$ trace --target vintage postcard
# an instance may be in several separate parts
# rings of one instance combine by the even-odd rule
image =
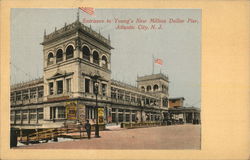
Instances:
[[[11,147],[23,149],[29,148],[62,149],[200,149],[201,143],[200,122],[200,95],[201,9],[96,9],[88,7],[81,7],[74,9],[37,9],[17,8],[11,10],[11,98],[11,112],[10,116],[11,122]]]
[[[151,7],[147,5],[143,7],[110,7],[93,4],[77,3],[72,7],[66,3],[63,7],[31,4],[27,7],[14,5],[9,1],[5,1],[4,5],[8,6],[6,12],[9,26],[0,29],[9,31],[6,46],[1,36],[1,45],[7,47],[9,52],[5,55],[8,61],[8,88],[6,91],[4,113],[5,122],[4,126],[6,141],[2,143],[4,159],[28,159],[40,155],[44,159],[52,158],[83,159],[207,159],[221,159],[226,156],[232,159],[248,158],[249,141],[247,134],[249,121],[246,113],[241,110],[220,115],[221,109],[230,106],[227,101],[223,106],[221,100],[231,92],[247,93],[247,88],[239,91],[234,89],[226,91],[227,85],[244,86],[248,80],[246,74],[242,79],[242,84],[227,81],[226,76],[232,76],[228,70],[222,71],[221,66],[226,65],[227,59],[216,53],[206,51],[211,38],[220,39],[219,35],[208,34],[206,8],[202,5],[171,7],[164,3],[165,7]],[[233,153],[231,148],[217,149],[231,137],[241,136],[246,139],[234,140],[234,146],[241,146],[243,150],[236,149]],[[224,117],[231,117],[233,125],[239,124],[238,129],[230,133],[228,124]],[[239,71],[246,70],[246,58],[230,71]],[[210,147],[215,145],[218,155]],[[247,103],[243,94],[242,105]],[[223,48],[222,40],[217,43]],[[242,40],[242,44],[246,43],[247,38]],[[44,156],[44,151],[51,154]],[[242,117],[237,119],[233,115]],[[52,153],[58,150],[58,154]],[[242,29],[247,25],[243,24]],[[237,4],[241,8],[241,3]]]

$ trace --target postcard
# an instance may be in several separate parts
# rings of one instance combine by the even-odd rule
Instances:
[[[10,1],[3,1],[0,6],[4,8],[1,15],[5,15],[4,22],[1,26],[1,31],[6,37],[1,37],[2,54],[1,61],[5,69],[1,74],[6,85],[1,84],[1,92],[8,96],[1,97],[1,108],[3,115],[1,120],[3,140],[1,144],[1,155],[3,159],[28,159],[38,157],[45,159],[176,159],[247,159],[249,155],[249,118],[247,110],[248,77],[246,72],[248,64],[247,43],[250,37],[242,32],[249,33],[246,20],[248,8],[244,7],[244,1],[234,4],[237,11],[241,8],[237,24],[234,29],[230,27],[222,27],[224,23],[229,24],[235,24],[232,19],[226,18],[222,19],[223,15],[215,5],[206,6],[205,3],[182,4],[178,1],[167,4],[163,1],[153,7],[144,2],[142,7],[136,1],[132,4],[125,3],[122,7],[114,3],[112,8],[102,4],[75,2],[73,6],[66,2],[61,4],[55,1],[50,4],[45,3],[37,4],[31,3],[26,8],[23,3],[14,3]],[[232,8],[232,4],[224,2],[226,13]],[[236,39],[229,39],[233,36],[239,37],[236,44]],[[241,49],[241,53],[236,54],[237,47]],[[212,22],[211,15],[217,22]],[[229,98],[238,96],[237,100]],[[215,12],[208,13],[208,9]]]

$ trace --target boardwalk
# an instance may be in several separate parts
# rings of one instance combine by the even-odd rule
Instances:
[[[90,140],[85,138],[80,140],[76,140],[60,142],[52,143],[43,143],[17,147],[16,149],[200,149],[201,144],[200,139],[201,139],[200,134],[200,125],[186,124],[188,125],[178,125],[155,127],[148,128],[128,129],[115,129],[108,131],[100,131],[101,138],[91,138]],[[94,137],[94,133],[92,133],[92,137]]]

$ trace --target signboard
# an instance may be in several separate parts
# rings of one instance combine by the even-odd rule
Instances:
[[[104,123],[104,108],[98,108],[98,123],[101,123],[99,124]]]
[[[79,120],[83,122],[84,120],[85,122],[85,106],[82,104],[78,104],[79,110]]]
[[[71,102],[66,102],[66,115],[67,119],[72,120],[76,120],[77,118],[76,114],[77,112],[77,102],[75,101],[69,101]]]

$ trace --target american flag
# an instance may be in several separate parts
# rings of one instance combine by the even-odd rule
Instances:
[[[84,12],[85,12],[90,15],[93,15],[94,13],[94,8],[90,7],[79,7],[79,9],[80,9]]]
[[[155,63],[158,64],[163,65],[163,60],[158,58],[156,60],[155,58]]]

